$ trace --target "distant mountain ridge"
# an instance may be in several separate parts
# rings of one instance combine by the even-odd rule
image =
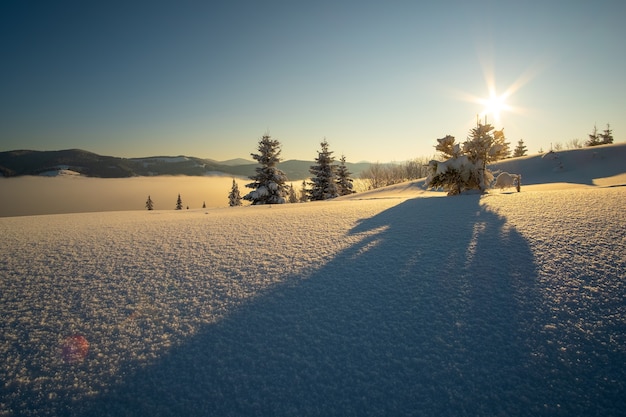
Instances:
[[[257,164],[247,160],[239,158],[221,162],[213,160],[188,156],[159,156],[136,158],[125,158],[110,156],[104,156],[80,149],[67,149],[69,150],[47,151],[19,150],[0,152],[0,176],[9,177],[32,175],[43,175],[55,171],[67,170],[77,172],[84,176],[106,178],[124,178],[138,176],[182,175],[191,176],[202,176],[220,174],[246,177],[254,175]],[[289,180],[297,181],[310,177],[309,168],[315,161],[288,160],[279,164],[279,168],[285,172]],[[346,163],[347,167],[355,176],[370,166],[370,163]]]

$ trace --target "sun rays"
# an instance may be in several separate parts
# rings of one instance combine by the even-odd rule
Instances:
[[[496,80],[496,72],[494,63],[491,57],[482,56],[479,60],[481,64],[484,81],[484,91],[487,93],[483,95],[478,95],[464,91],[456,91],[456,99],[476,105],[474,114],[470,115],[473,124],[477,119],[485,123],[491,123],[499,126],[513,122],[507,115],[520,115],[532,113],[528,107],[522,107],[515,103],[516,93],[532,80],[549,65],[549,59],[541,59],[521,70],[518,76],[509,84],[504,88],[498,88],[498,84]],[[500,87],[504,84],[500,82]]]
[[[512,107],[507,104],[506,101],[508,94],[504,94],[498,95],[495,90],[490,90],[489,95],[487,99],[481,98],[476,100],[478,103],[484,106],[482,110],[479,114],[481,119],[486,117],[491,116],[492,119],[498,126],[501,122],[501,113],[507,111],[511,111]]]

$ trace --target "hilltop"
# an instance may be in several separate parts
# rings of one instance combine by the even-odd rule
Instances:
[[[0,176],[9,177],[32,175],[52,175],[73,172],[87,177],[108,178],[124,178],[140,176],[184,175],[189,176],[203,176],[221,174],[245,177],[253,175],[257,166],[255,162],[240,158],[224,161],[180,155],[176,156],[156,156],[136,158],[124,158],[112,156],[104,156],[79,149],[67,149],[69,150],[47,151],[19,150],[0,152]],[[309,176],[309,169],[314,161],[288,160],[281,163],[280,167],[291,180],[301,180]],[[369,163],[345,163],[349,170],[357,175],[369,166]]]
[[[506,159],[492,164],[488,167],[496,176],[503,171],[522,175],[522,190],[535,189],[555,189],[570,188],[578,186],[619,186],[626,185],[626,143],[615,144],[560,151],[552,151],[542,154]],[[354,199],[395,198],[411,198],[426,193],[424,179],[420,179],[347,196],[338,198],[344,200]]]

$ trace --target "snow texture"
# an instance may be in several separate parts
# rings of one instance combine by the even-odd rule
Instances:
[[[626,407],[626,187],[555,187],[528,186],[520,193],[495,191],[488,194],[450,197],[410,183],[315,203],[178,211],[172,210],[110,212],[0,218],[0,299],[1,321],[0,416],[52,415],[325,416],[495,415],[518,416],[622,416]],[[64,357],[67,341],[83,336],[85,356],[68,362]]]

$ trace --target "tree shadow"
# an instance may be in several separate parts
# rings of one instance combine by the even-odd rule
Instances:
[[[480,195],[408,200],[356,225],[350,233],[364,238],[303,279],[274,287],[219,322],[207,326],[184,344],[175,348],[153,365],[128,375],[107,393],[68,408],[67,413],[78,415],[296,416],[429,415],[531,415],[567,413],[570,409],[556,407],[545,378],[544,361],[535,358],[544,312],[537,309],[539,297],[533,255],[525,239],[506,224],[504,219],[480,206]]]

